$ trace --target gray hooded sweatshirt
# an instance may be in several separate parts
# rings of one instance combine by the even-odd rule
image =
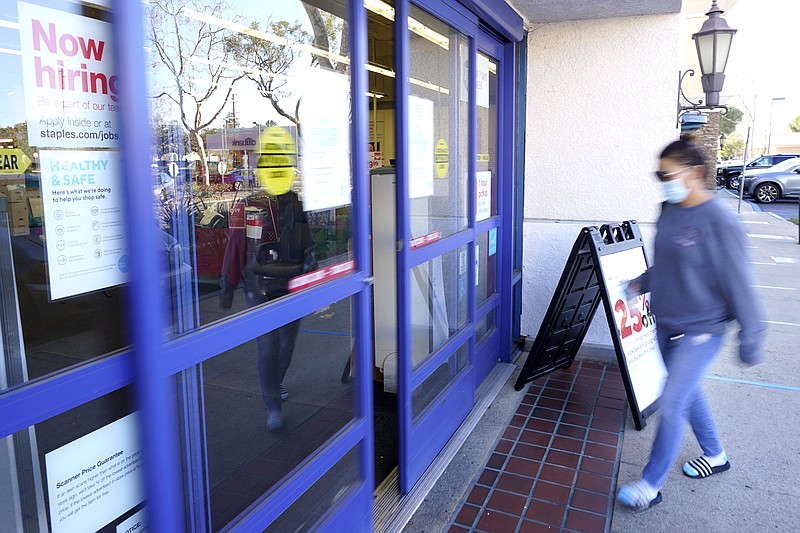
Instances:
[[[740,358],[744,363],[757,364],[765,358],[762,349],[766,331],[761,305],[753,288],[754,277],[745,247],[746,236],[739,222],[733,214],[725,210],[716,198],[698,205],[688,208],[664,202],[657,226],[653,266],[638,279],[644,292],[651,292],[651,310],[655,314],[659,331],[670,336],[681,334],[722,334],[728,321],[735,320],[739,323]]]

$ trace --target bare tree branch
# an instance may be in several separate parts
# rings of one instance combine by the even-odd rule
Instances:
[[[180,116],[180,122],[190,136],[195,139],[205,174],[205,183],[209,182],[208,162],[205,147],[200,132],[218,119],[226,107],[235,84],[247,75],[241,71],[233,72],[227,67],[231,54],[228,44],[230,31],[189,16],[188,9],[224,19],[230,8],[223,0],[195,0],[187,7],[187,3],[171,0],[150,0],[150,32],[148,39],[158,58],[153,66],[165,68],[167,78],[153,77],[159,80],[168,80],[155,98],[160,99],[166,98],[174,103]]]
[[[319,9],[303,2],[303,6],[310,20],[314,36],[313,43],[315,47],[326,51],[330,51],[330,43],[328,35],[326,23],[321,14]],[[333,70],[333,66],[331,62],[327,57],[317,55],[313,56],[322,67]]]

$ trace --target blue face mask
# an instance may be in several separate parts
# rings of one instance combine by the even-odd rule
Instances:
[[[662,191],[668,203],[680,203],[688,197],[690,190],[686,187],[683,178],[677,178],[672,180],[661,183],[662,187]]]

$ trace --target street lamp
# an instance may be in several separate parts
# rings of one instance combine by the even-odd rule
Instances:
[[[773,97],[771,100],[771,106],[769,126],[768,137],[767,147],[766,154],[770,153],[771,138],[772,132],[772,124],[774,104],[775,101],[784,101],[786,97]]]
[[[684,78],[687,74],[693,76],[695,72],[691,69],[679,74],[678,119],[687,111],[722,109],[727,111],[727,106],[719,106],[719,95],[722,89],[725,78],[724,74],[732,42],[732,38],[737,30],[730,28],[725,20],[720,16],[725,12],[719,8],[716,0],[714,0],[707,14],[708,18],[703,24],[700,30],[691,36],[695,42],[701,71],[701,82],[706,98],[706,104],[702,106],[702,99],[696,103],[686,98],[681,86]],[[686,106],[681,105],[681,97],[692,105]]]
[[[261,125],[259,122],[253,121],[252,124],[257,127],[257,137],[255,147],[253,152],[255,161],[256,160],[260,151],[261,131]],[[255,168],[255,162],[253,166]]]
[[[715,106],[719,104],[719,93],[721,92],[725,77],[724,73],[728,59],[733,37],[737,30],[730,28],[727,23],[721,16],[723,12],[714,0],[710,10],[706,15],[709,17],[704,23],[699,32],[695,33],[692,37],[695,41],[699,61],[702,74],[701,81],[706,97],[707,105]]]

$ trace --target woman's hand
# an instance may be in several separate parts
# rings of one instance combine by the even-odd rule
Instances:
[[[628,282],[625,288],[625,295],[628,302],[635,300],[637,296],[641,294],[642,290],[642,286],[640,282],[633,280]]]

